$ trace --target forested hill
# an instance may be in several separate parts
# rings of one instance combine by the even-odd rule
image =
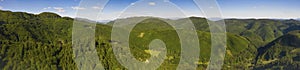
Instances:
[[[37,14],[33,14],[22,12],[0,11],[0,70],[20,70],[25,69],[36,70],[34,69],[43,70],[51,70],[55,69],[70,70],[77,70],[74,60],[72,45],[72,26],[74,19],[67,17],[62,17],[54,13],[48,12]],[[274,41],[284,37],[290,33],[290,31],[299,30],[300,22],[293,20],[280,20],[258,19],[226,19],[227,31],[227,46],[226,55],[223,67],[223,69],[229,70],[244,69],[265,68],[264,64],[259,64],[258,60],[272,60],[270,59],[261,59],[265,56],[265,52],[257,52],[260,48],[269,46],[268,44],[272,42],[278,43]],[[167,21],[185,24],[184,20],[191,20],[196,27],[198,36],[200,41],[200,60],[194,62],[198,65],[197,69],[202,70],[206,68],[209,62],[211,42],[210,39],[210,35],[208,25],[206,19],[197,17],[192,17],[173,20],[152,17],[152,18],[141,21],[137,26],[135,26],[130,36],[130,42],[131,53],[140,61],[146,61],[150,57],[151,50],[149,50],[148,45],[153,39],[160,39],[166,43],[167,51],[167,56],[163,63],[158,69],[176,69],[180,59],[180,41],[174,29],[164,21],[162,19]],[[96,43],[95,43],[99,58],[105,68],[111,70],[116,70],[125,69],[125,67],[121,66],[116,59],[111,46],[113,44],[118,44],[118,42],[111,41],[110,36],[113,22],[120,21],[131,21],[142,17],[133,17],[135,18],[118,19],[105,24],[97,23],[96,30]],[[86,20],[81,22],[89,23]],[[273,49],[265,49],[265,51],[271,50]]]
[[[257,64],[256,68],[261,69],[277,69],[294,70],[299,69],[300,63],[300,30],[295,30],[297,31],[292,31],[285,35],[277,39],[263,47],[259,48],[259,52],[260,52],[257,57],[256,62],[257,60]]]
[[[1,54],[0,52],[1,58],[1,66],[0,68],[5,70],[8,69],[18,70],[27,69],[59,69],[65,67],[69,67],[69,69],[74,69],[74,62],[71,60],[72,58],[71,39],[71,30],[73,19],[66,17],[62,17],[56,14],[47,12],[36,15],[34,14],[30,14],[21,12],[0,11],[0,23],[1,21],[0,27],[1,35],[0,33]]]

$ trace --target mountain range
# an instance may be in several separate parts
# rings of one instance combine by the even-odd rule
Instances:
[[[0,54],[0,68],[4,70],[35,69],[52,69],[75,70],[77,69],[76,64],[73,59],[74,59],[72,47],[72,27],[74,19],[67,17],[62,17],[54,13],[48,12],[37,14],[33,14],[22,12],[0,11],[0,47],[1,45]],[[227,34],[227,48],[224,63],[222,69],[228,70],[251,69],[299,69],[300,64],[298,55],[300,39],[300,21],[294,20],[255,19],[225,19]],[[129,41],[131,53],[140,61],[147,61],[151,56],[148,49],[148,44],[155,39],[159,39],[165,42],[167,50],[166,58],[162,64],[158,69],[160,70],[169,69],[176,69],[180,60],[180,41],[175,29],[165,21],[172,22],[185,26],[186,20],[190,20],[194,25],[199,38],[200,50],[200,60],[195,62],[197,65],[197,69],[201,70],[206,69],[209,63],[210,55],[211,43],[209,26],[207,22],[207,19],[199,17],[192,17],[176,19],[168,19],[153,17],[150,17],[138,23],[132,30],[130,34]],[[128,23],[144,17],[130,17],[132,18],[127,18],[110,21],[105,24],[100,23],[96,25],[95,43],[99,58],[105,69],[114,70],[126,69],[117,61],[112,49],[112,45],[114,41],[111,41],[111,33],[113,22]],[[91,23],[92,21],[85,19],[78,20],[85,23]],[[185,65],[189,67],[189,64]]]

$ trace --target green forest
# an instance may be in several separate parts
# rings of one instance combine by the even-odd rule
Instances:
[[[0,10],[0,70],[78,70],[74,58],[72,46],[72,29],[75,18],[63,17],[54,13],[48,12],[37,14],[32,14],[24,12],[13,12]],[[223,70],[261,70],[270,69],[281,70],[279,69],[295,70],[300,69],[300,43],[300,21],[294,20],[293,19],[287,20],[263,19],[225,19],[227,35],[227,47],[224,61]],[[211,48],[211,36],[207,19],[199,17],[195,17],[183,18],[174,20],[161,18],[152,17],[142,21],[132,29],[129,39],[130,50],[134,57],[140,61],[146,61],[150,56],[148,45],[153,39],[160,39],[166,43],[167,53],[163,63],[157,70],[175,70],[180,60],[180,56],[181,50],[179,37],[177,36],[176,31],[172,27],[161,19],[185,25],[185,20],[191,20],[195,27],[199,39],[200,49],[200,60],[195,62],[197,65],[197,70],[202,70],[206,69],[209,63]],[[97,22],[95,36],[95,43],[100,62],[106,70],[128,70],[119,63],[115,57],[112,47],[112,44],[118,44],[111,40],[112,25],[117,21],[133,21],[139,18],[144,18],[142,17],[133,17],[131,18],[127,18],[114,20],[107,23],[103,23]],[[90,23],[92,22],[82,20],[85,23]]]

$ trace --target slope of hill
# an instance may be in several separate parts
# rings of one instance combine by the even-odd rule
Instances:
[[[227,31],[231,33],[237,34],[245,37],[255,44],[258,47],[262,46],[268,43],[285,34],[290,31],[297,30],[300,28],[296,28],[300,25],[300,22],[299,21],[291,20],[279,20],[261,19],[246,19],[242,20],[238,19],[227,19],[226,21]]]
[[[67,17],[62,17],[54,13],[46,12],[39,14],[31,14],[22,12],[0,11],[0,53],[0,69],[7,70],[11,69],[15,70],[24,69],[58,69],[75,70],[77,69],[74,59],[72,47],[72,27],[74,19]],[[277,57],[292,58],[296,61],[296,56],[276,56],[278,53],[269,48],[265,48],[264,52],[260,52],[256,59],[255,59],[257,52],[257,48],[275,39],[272,43],[274,43],[285,46],[292,46],[291,48],[297,48],[299,40],[298,41],[299,36],[296,31],[288,33],[289,31],[298,30],[299,21],[289,20],[266,20],[261,19],[257,20],[251,19],[244,20],[234,19],[226,19],[228,32],[227,35],[227,46],[226,55],[223,67],[223,69],[229,70],[244,69],[252,69],[249,67],[259,68],[263,68],[266,62],[273,63],[268,60],[278,59]],[[173,69],[177,67],[180,59],[180,42],[176,32],[173,27],[166,23],[166,21],[175,23],[178,25],[185,25],[186,20],[190,20],[195,26],[200,42],[200,60],[195,62],[200,70],[206,68],[209,62],[210,56],[210,43],[211,45],[209,29],[205,18],[195,17],[185,18],[173,20],[153,17],[147,17],[147,19],[140,22],[132,29],[130,37],[130,46],[131,52],[138,60],[143,61],[150,57],[148,45],[153,39],[161,39],[167,44],[167,56],[161,67],[158,69]],[[111,33],[113,22],[130,23],[138,19],[142,19],[146,17],[134,17],[132,18],[120,19],[112,21],[107,24],[97,24],[96,29],[96,48],[101,61],[105,69],[125,69],[116,59],[111,46],[113,44],[118,44],[111,40]],[[81,23],[91,23],[89,21],[82,19]],[[293,53],[297,53],[297,49],[292,49]],[[264,47],[272,46],[274,45],[270,44]],[[256,61],[258,66],[254,66],[255,62]],[[282,61],[288,61],[290,60],[285,60],[282,58]],[[286,49],[290,51],[290,47]],[[267,59],[263,58],[267,55]],[[275,41],[280,40],[280,43]],[[293,41],[295,42],[288,42]]]
[[[300,30],[295,30],[297,31],[292,31],[281,37],[275,40],[264,47],[263,47],[259,49],[259,53],[257,57],[257,64],[256,68],[259,69],[281,69],[290,70],[299,69],[300,63],[299,59],[300,55]]]
[[[0,11],[1,16],[0,19],[1,24],[0,25],[1,52],[0,53],[1,66],[0,68],[5,69],[76,69],[72,54],[71,38],[72,24],[73,20],[72,18],[62,17],[53,13],[47,12],[36,15],[20,12]],[[134,29],[131,34],[132,37],[130,38],[132,42],[130,42],[132,49],[132,53],[135,57],[139,58],[143,61],[150,56],[144,51],[148,49],[147,45],[151,40],[156,38],[161,39],[165,41],[169,50],[168,51],[168,57],[160,68],[161,69],[170,69],[175,68],[179,61],[180,54],[180,47],[178,41],[178,37],[175,31],[168,25],[156,18],[150,18],[139,23]],[[112,51],[110,37],[111,26],[101,24],[97,24],[96,31],[96,45],[101,61],[106,69],[122,69],[125,68],[121,66],[116,59]],[[243,61],[237,61],[237,59],[231,59],[237,57],[247,59],[251,57],[243,57],[238,54],[249,51],[245,51],[250,45],[248,41],[244,38],[233,34],[228,34],[229,41],[228,45],[229,49],[226,51],[230,52],[230,57],[226,58],[227,62],[227,66],[232,65],[232,66],[242,64],[245,62]],[[206,32],[201,31],[197,31],[200,40],[201,50],[201,61],[197,62],[199,65],[199,69],[206,68],[209,57],[210,49],[210,34]],[[152,28],[143,30],[143,29],[148,27]],[[137,36],[141,34],[141,33],[145,34],[142,36]]]

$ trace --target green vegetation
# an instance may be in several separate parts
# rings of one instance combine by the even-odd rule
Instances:
[[[1,70],[16,70],[25,69],[36,70],[34,69],[43,70],[51,70],[55,69],[64,70],[76,70],[77,68],[74,59],[72,44],[72,27],[74,19],[67,17],[62,17],[54,13],[48,12],[37,14],[31,14],[20,12],[0,11],[0,65]],[[300,34],[297,27],[300,26],[300,22],[292,20],[271,20],[263,19],[259,20],[253,19],[242,20],[238,19],[226,19],[227,31],[227,44],[226,55],[223,67],[226,70],[249,69],[265,69],[269,68],[274,69],[281,69],[279,68],[287,69],[290,65],[292,69],[300,69],[296,67],[300,64],[298,55],[300,44]],[[152,17],[142,21],[133,28],[129,39],[130,49],[135,58],[141,61],[146,61],[151,55],[149,54],[159,54],[159,51],[149,50],[148,45],[153,39],[160,39],[166,43],[167,51],[167,57],[158,69],[162,70],[169,69],[176,69],[180,59],[180,52],[181,50],[179,37],[173,27],[164,21],[173,22],[180,25],[184,25],[189,18],[194,25],[195,25],[199,39],[200,49],[200,60],[194,62],[198,64],[198,69],[202,70],[206,68],[209,63],[211,46],[209,27],[205,18],[193,17],[174,20]],[[118,44],[111,40],[110,34],[114,23],[120,21],[129,23],[136,20],[145,17],[134,17],[132,18],[120,19],[104,24],[99,23],[96,27],[95,43],[99,58],[105,68],[111,70],[121,70],[126,69],[116,59],[111,44]],[[85,21],[82,19],[81,23],[90,23],[89,21]]]
[[[297,31],[293,31],[275,40],[264,47],[260,48],[261,53],[256,57],[259,57],[255,60],[257,60],[257,64],[256,68],[263,69],[285,69],[289,70],[293,69],[299,69],[298,67],[300,66],[299,63],[300,63],[299,59],[300,47],[300,38],[298,37],[300,33],[300,32],[298,29]]]

